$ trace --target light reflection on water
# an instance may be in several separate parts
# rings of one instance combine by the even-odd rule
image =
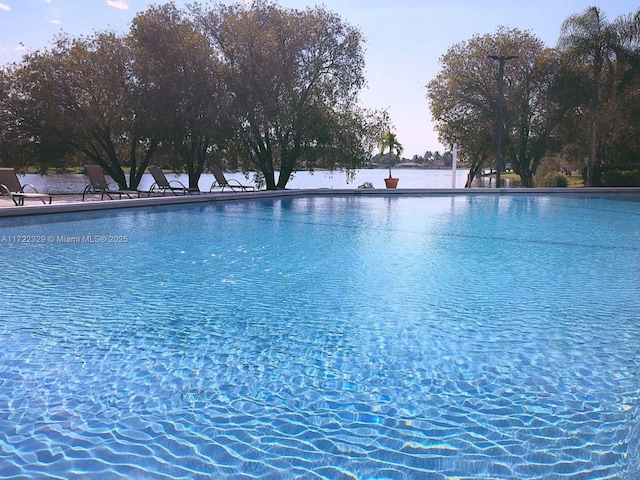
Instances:
[[[0,284],[0,478],[135,478],[252,479],[265,478],[514,479],[640,479],[639,379],[638,344],[640,337],[640,204],[637,196],[449,195],[410,196],[313,195],[294,197],[0,219],[3,275]],[[58,238],[127,238],[126,245],[111,241],[66,243]]]

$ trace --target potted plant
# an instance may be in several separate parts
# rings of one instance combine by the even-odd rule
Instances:
[[[389,177],[385,179],[386,188],[396,188],[399,180],[398,178],[393,178],[391,168],[391,164],[393,159],[401,155],[403,151],[403,147],[398,141],[396,134],[389,130],[378,138],[378,146],[380,150],[380,153],[383,157],[388,150],[389,172]]]

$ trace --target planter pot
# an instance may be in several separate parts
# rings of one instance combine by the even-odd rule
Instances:
[[[385,178],[386,189],[387,188],[396,188],[399,180],[398,178]]]

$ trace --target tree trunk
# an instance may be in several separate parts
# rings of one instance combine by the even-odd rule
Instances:
[[[520,175],[522,187],[528,188],[532,188],[534,186],[533,183],[533,179],[534,177],[532,172],[528,170],[525,170],[518,174]]]
[[[284,190],[285,189],[288,182],[292,173],[292,169],[288,168],[284,169],[282,169],[279,174],[278,181],[276,187],[276,189],[280,190]]]
[[[283,152],[283,157],[281,160],[281,167],[278,179],[277,186],[277,190],[284,190],[287,184],[294,169],[295,161],[291,157],[290,159],[291,152]]]
[[[286,149],[286,142],[282,141],[281,144],[281,167],[277,185],[277,189],[281,190],[285,189],[288,182],[294,170],[301,150],[296,146],[291,149]]]
[[[488,155],[482,155],[480,160],[471,163],[470,168],[469,174],[467,176],[467,180],[464,188],[471,188],[473,180],[477,176],[478,172],[482,169]],[[476,158],[480,156],[479,154],[476,154]]]
[[[102,138],[98,138],[99,141],[105,153],[107,158],[105,159],[106,165],[101,165],[105,171],[118,185],[120,189],[128,189],[126,177],[119,161],[117,153],[110,136],[109,132],[105,132]]]
[[[272,155],[270,150],[265,150],[259,154],[257,166],[262,173],[263,174],[267,190],[277,190],[277,187],[275,179],[275,174],[273,166]]]
[[[188,187],[192,189],[199,189],[199,180],[201,176],[204,169],[205,159],[206,161],[206,155],[203,156],[201,151],[199,150],[196,157],[194,167],[191,169],[193,170],[188,179]]]
[[[188,187],[194,189],[199,189],[199,181],[205,166],[209,144],[209,139],[205,135],[204,137],[192,138],[192,142],[181,143],[174,146],[186,169],[188,177]]]
[[[589,139],[586,182],[586,187],[594,187],[594,171],[597,155],[597,118],[600,107],[600,89],[602,66],[602,58],[597,58],[593,67],[593,90],[589,112]]]
[[[592,117],[589,122],[589,147],[587,164],[586,187],[594,187],[594,170],[596,161],[597,151],[597,129],[595,117],[595,114],[592,114]]]
[[[138,140],[133,140],[131,144],[130,155],[130,162],[131,168],[129,178],[129,189],[133,190],[137,190],[138,187],[144,173],[149,164],[151,159],[157,148],[157,142],[152,139],[148,148],[145,149],[143,158],[139,166],[137,160],[137,148],[140,143]]]

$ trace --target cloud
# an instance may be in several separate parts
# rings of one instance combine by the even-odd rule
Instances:
[[[11,11],[11,7],[3,3],[0,3],[0,10],[9,11]]]
[[[13,53],[14,52],[21,52],[26,51],[26,47],[22,44],[13,47],[5,46],[0,46],[0,55],[4,55]]]
[[[56,19],[51,19],[53,20],[49,20],[49,23],[53,24],[58,25],[62,23],[61,21]]]
[[[106,0],[106,2],[108,6],[122,10],[128,10],[129,6],[125,0]]]

